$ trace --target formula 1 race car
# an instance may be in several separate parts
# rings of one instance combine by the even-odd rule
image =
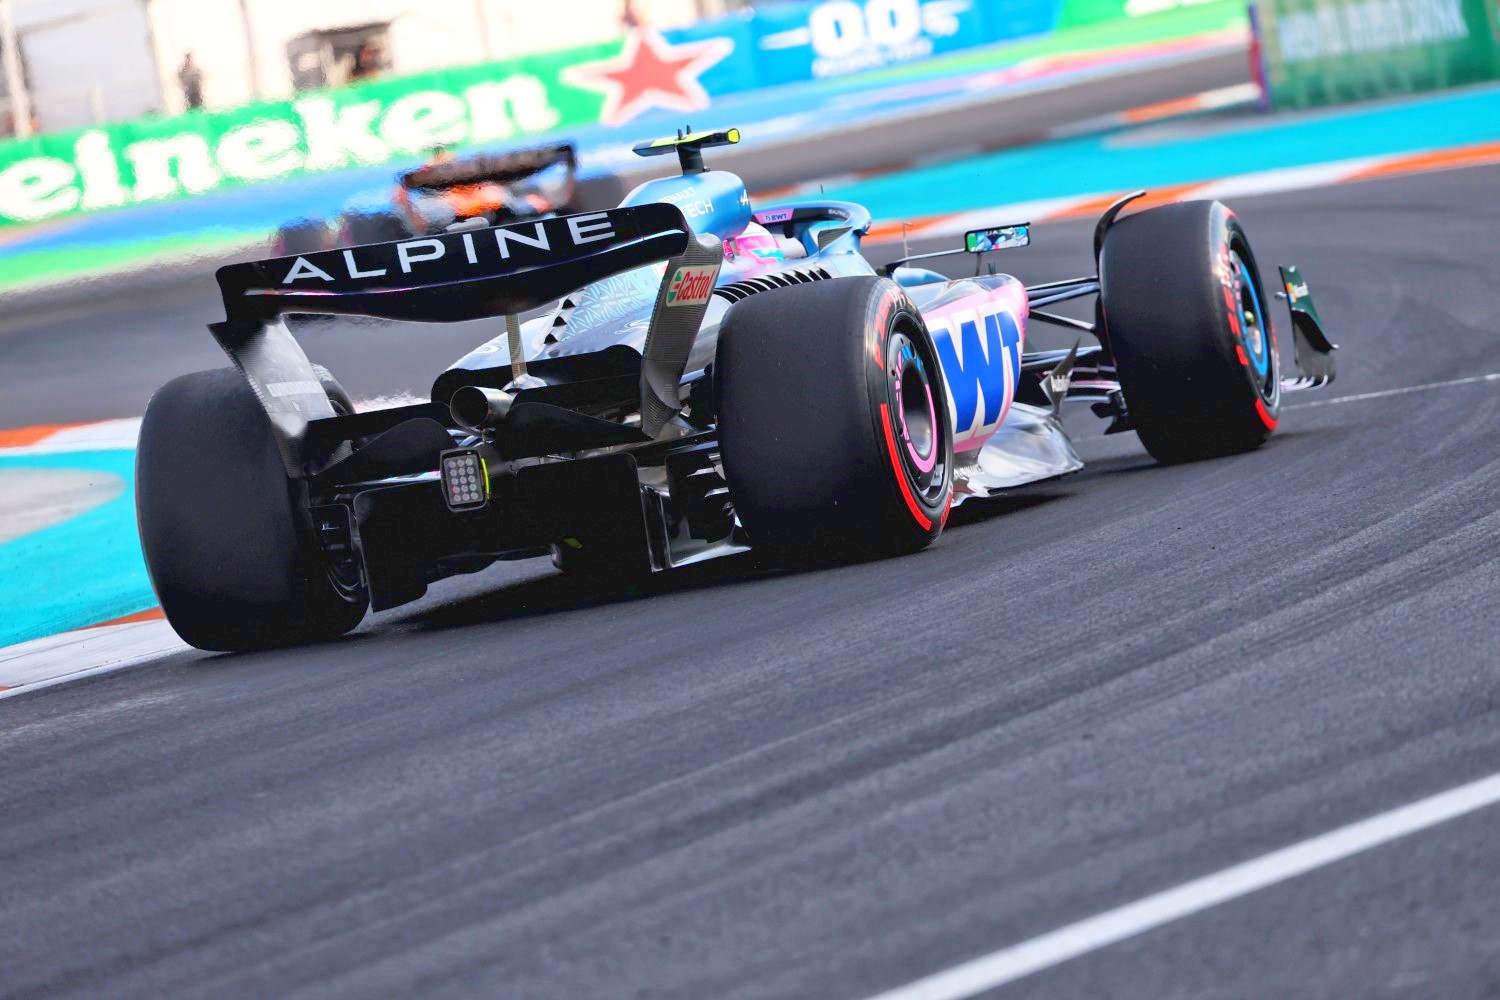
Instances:
[[[703,149],[738,140],[735,130],[667,138],[635,147],[642,154],[676,153],[682,174],[643,183],[616,209],[229,266],[217,272],[228,318],[209,327],[235,367],[180,376],[154,395],[142,423],[137,470],[139,528],[150,575],[168,620],[185,641],[208,650],[236,650],[337,637],[366,614],[418,598],[433,580],[547,552],[564,572],[645,575],[752,548],[802,562],[912,553],[938,538],[953,504],[1075,471],[1082,465],[1058,418],[1063,402],[1082,399],[1117,432],[1132,429],[1159,461],[1181,462],[1255,449],[1275,430],[1283,392],[1324,385],[1334,377],[1331,349],[1300,274],[1282,271],[1301,377],[1284,379],[1256,260],[1235,214],[1217,201],[1172,204],[1120,218],[1128,198],[1106,211],[1095,232],[1096,274],[1028,287],[1003,273],[951,280],[906,258],[877,271],[860,252],[871,215],[851,202],[805,201],[752,208],[741,180],[703,167]],[[497,317],[504,331],[436,377],[429,402],[359,413],[330,373],[310,364],[281,318],[297,311],[441,322]],[[1028,322],[1047,322],[1092,335],[1098,344],[1037,353],[1023,351]],[[954,254],[1002,251],[1030,243],[1027,224],[977,229]],[[1061,300],[1098,295],[1092,324],[1044,309]]]
[[[539,218],[554,214],[614,207],[625,192],[620,180],[610,175],[579,179],[576,149],[571,142],[500,153],[476,152],[458,156],[445,149],[435,149],[427,163],[399,175],[391,195],[373,200],[366,196],[355,199],[343,209],[335,226],[321,219],[301,219],[279,227],[273,250],[277,255],[293,255],[349,246],[429,235],[455,228],[487,226]]]

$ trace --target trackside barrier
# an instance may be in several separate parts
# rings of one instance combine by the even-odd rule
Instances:
[[[291,99],[111,125],[0,142],[0,227],[115,207],[175,199],[221,189],[419,155],[431,147],[499,143],[537,133],[597,124],[622,125],[647,109],[703,110],[717,97],[758,88],[815,80],[915,62],[974,46],[1051,32],[1060,22],[1075,25],[1201,2],[1197,0],[826,0],[762,4],[727,18],[659,32],[638,29],[622,40],[320,91],[304,91]],[[1235,9],[1240,0],[1209,0],[1209,5]]]
[[[1297,108],[1339,103],[1442,88],[1500,78],[1500,20],[1496,0],[1258,0],[1254,19],[1265,87],[1274,106]]]

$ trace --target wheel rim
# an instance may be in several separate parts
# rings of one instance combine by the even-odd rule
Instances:
[[[1261,396],[1268,401],[1275,397],[1276,375],[1272,356],[1274,348],[1266,324],[1261,300],[1251,271],[1237,249],[1231,249],[1229,257],[1236,276],[1238,313],[1237,324],[1240,346],[1244,350],[1247,364]]]
[[[914,492],[931,508],[941,501],[947,475],[947,422],[940,417],[932,384],[932,373],[937,371],[935,361],[919,343],[905,333],[897,331],[888,340],[886,371],[902,469]]]

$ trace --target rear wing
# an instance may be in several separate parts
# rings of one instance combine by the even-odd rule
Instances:
[[[571,173],[577,169],[576,148],[569,142],[497,154],[478,154],[466,155],[442,162],[429,163],[401,174],[398,182],[406,189],[443,188],[486,182],[508,183],[522,180],[557,164],[565,164]]]
[[[229,323],[264,321],[288,312],[362,315],[399,320],[450,322],[525,312],[604,277],[675,256],[686,247],[690,231],[678,207],[658,203],[392,242],[359,246],[221,267],[217,275]]]
[[[335,415],[310,362],[280,318],[283,313],[352,314],[399,320],[445,323],[504,315],[514,327],[514,317],[601,279],[648,264],[678,258],[698,244],[678,207],[657,203],[600,212],[555,217],[544,220],[225,266],[217,272],[227,318],[208,327],[249,383],[271,419],[289,476],[302,476],[301,443],[310,421]]]

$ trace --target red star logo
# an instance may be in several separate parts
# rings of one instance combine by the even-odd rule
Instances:
[[[656,32],[648,29],[635,29],[630,32],[619,55],[610,59],[568,67],[562,74],[565,81],[575,86],[604,93],[605,101],[600,120],[607,125],[620,125],[652,107],[693,112],[709,107],[710,97],[697,79],[702,73],[728,56],[735,49],[732,38],[720,37],[673,45]]]

